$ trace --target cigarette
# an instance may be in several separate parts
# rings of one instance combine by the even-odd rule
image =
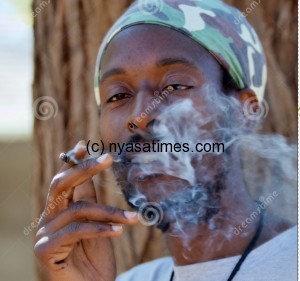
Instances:
[[[61,153],[59,157],[59,159],[60,159],[66,163],[71,165],[75,165],[79,163],[79,162],[75,157],[75,152],[72,150],[66,153]]]
[[[73,149],[66,153],[61,153],[59,157],[61,160],[68,164],[72,166],[75,165],[76,165],[83,161],[80,161],[75,158],[75,150]],[[117,157],[113,154],[109,154],[113,157],[113,162],[117,163],[121,162],[121,159]],[[95,157],[90,157],[83,160],[91,159],[95,159],[99,156]]]

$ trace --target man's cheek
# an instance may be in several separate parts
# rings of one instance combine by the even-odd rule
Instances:
[[[100,137],[104,144],[105,150],[109,150],[110,147],[118,147],[123,145],[128,141],[128,137],[129,137],[125,129],[117,124],[111,123],[110,124],[108,120],[107,123],[100,127]]]
[[[111,142],[113,142],[116,137],[116,136],[115,132],[120,129],[118,128],[117,128],[112,119],[104,116],[105,117],[101,117],[100,122],[100,132],[101,140],[104,142],[105,146],[109,144]]]

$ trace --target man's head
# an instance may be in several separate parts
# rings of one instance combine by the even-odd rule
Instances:
[[[244,122],[240,120],[238,107],[247,98],[256,96],[253,90],[245,86],[241,88],[236,79],[240,74],[233,76],[217,58],[198,42],[185,34],[167,26],[149,24],[135,24],[115,34],[100,57],[99,95],[101,102],[101,137],[108,150],[109,143],[150,143],[154,140],[171,143],[188,143],[190,150],[177,153],[155,153],[152,146],[150,153],[134,153],[128,152],[122,155],[122,162],[115,166],[115,174],[130,204],[138,207],[144,200],[159,203],[166,210],[173,210],[168,215],[169,220],[179,219],[188,220],[194,224],[208,219],[220,209],[220,193],[224,188],[229,168],[228,159],[230,145],[240,128],[244,129]],[[203,154],[192,151],[195,144],[204,141],[225,143],[226,149],[224,154],[212,153]],[[190,4],[195,1],[173,1]]]
[[[262,101],[266,83],[266,64],[263,49],[255,31],[247,21],[241,12],[220,0],[203,1],[201,0],[136,0],[126,12],[114,25],[106,35],[100,48],[97,61],[95,78],[96,98],[99,103],[99,78],[101,75],[101,65],[103,56],[112,39],[120,32],[135,25],[144,24],[142,25],[151,24],[167,27],[181,33],[197,42],[211,54],[225,70],[233,82],[240,89],[250,88],[254,91],[259,101]]]

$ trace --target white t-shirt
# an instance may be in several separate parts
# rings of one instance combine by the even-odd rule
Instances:
[[[278,235],[269,241],[263,244],[251,252],[243,263],[239,271],[232,281],[297,281],[297,225]],[[241,256],[236,256],[217,260],[184,266],[174,266],[172,259],[169,257],[159,259],[139,265],[124,273],[118,276],[117,281],[169,281],[173,270],[175,271],[174,281],[226,281]]]

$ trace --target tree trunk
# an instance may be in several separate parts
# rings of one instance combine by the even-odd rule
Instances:
[[[259,36],[264,46],[267,58],[268,68],[268,79],[266,95],[265,99],[269,105],[270,110],[264,123],[263,132],[275,132],[287,136],[296,142],[297,134],[297,10],[297,1],[293,0],[279,0],[275,1],[259,0],[254,1],[252,0],[227,0],[228,3],[236,7],[247,15],[247,19],[253,25]]]
[[[34,132],[33,192],[35,196],[34,203],[34,213],[35,217],[42,213],[50,181],[61,165],[58,156],[60,152],[70,150],[80,139],[99,139],[98,111],[94,100],[93,85],[94,68],[97,52],[102,39],[108,29],[123,11],[128,7],[132,0],[33,0],[35,46],[34,44],[34,58],[35,68],[33,88],[33,96],[35,113]],[[277,132],[293,139],[296,138],[297,111],[296,102],[297,67],[296,52],[297,29],[296,22],[297,16],[296,1],[288,0],[277,0],[275,6],[273,2],[265,0],[249,14],[248,19],[255,27],[262,39],[267,54],[269,67],[269,80],[266,99],[270,105],[270,110],[264,126],[264,132]],[[124,271],[139,263],[167,254],[161,238],[161,234],[153,228],[140,226],[133,228],[128,228],[122,238],[114,239],[114,244],[118,261],[118,272]],[[117,188],[111,183],[108,189],[103,182],[113,182],[111,173],[104,173],[100,185],[100,177],[95,180],[99,188],[98,193],[101,202],[121,207],[126,207],[124,200],[117,192]],[[253,1],[227,0],[243,11],[247,9]],[[45,280],[40,271],[38,280]]]

